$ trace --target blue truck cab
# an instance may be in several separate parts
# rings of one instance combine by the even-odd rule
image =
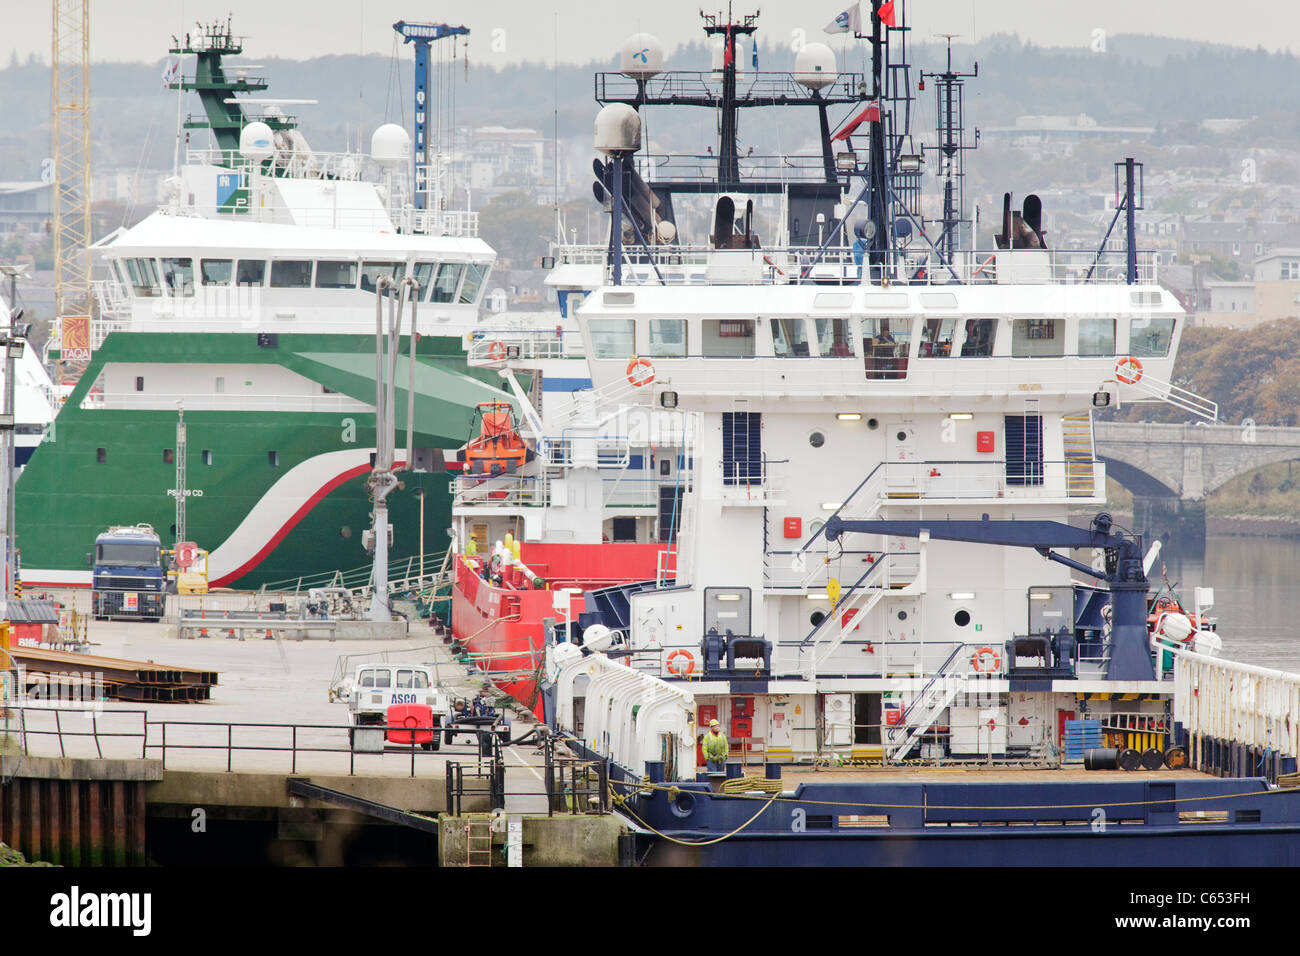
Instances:
[[[98,621],[111,618],[158,621],[164,613],[166,580],[160,538],[149,524],[113,527],[97,537],[92,557],[92,606],[94,616]]]

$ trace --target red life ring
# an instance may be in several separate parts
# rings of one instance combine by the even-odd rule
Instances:
[[[506,350],[503,342],[497,341],[491,344],[488,350],[488,354],[489,358],[495,361],[503,360],[506,356]]]
[[[1130,356],[1119,360],[1116,364],[1115,371],[1117,380],[1124,384],[1132,385],[1141,380],[1143,373],[1143,366],[1139,359]]]
[[[976,650],[971,658],[972,669],[978,673],[993,673],[1000,669],[1000,656],[993,648],[985,646]]]
[[[629,361],[626,371],[629,383],[636,387],[641,387],[652,383],[655,379],[655,373],[653,365],[649,359],[635,356]]]
[[[686,677],[693,673],[695,666],[695,656],[691,651],[679,648],[671,653],[667,658],[666,665],[669,672],[678,677]],[[681,662],[684,657],[684,663]]]

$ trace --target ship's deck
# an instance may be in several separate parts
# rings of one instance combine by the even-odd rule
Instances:
[[[783,767],[782,780],[790,784],[811,783],[1039,783],[1055,782],[1068,783],[1120,780],[1128,782],[1149,780],[1168,782],[1175,779],[1212,778],[1210,774],[1188,768],[1173,771],[1166,769],[1151,771],[1096,770],[1091,771],[1078,767],[1055,769],[1046,768],[978,767],[871,767],[820,769],[809,767]]]

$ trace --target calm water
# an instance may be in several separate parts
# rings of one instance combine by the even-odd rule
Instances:
[[[1224,536],[1209,536],[1203,560],[1184,559],[1172,549],[1165,551],[1150,575],[1153,587],[1158,586],[1160,561],[1164,562],[1170,583],[1176,586],[1186,608],[1191,609],[1194,585],[1213,587],[1216,603],[1209,616],[1218,617],[1218,632],[1224,643],[1223,657],[1261,666],[1300,672],[1300,539]]]

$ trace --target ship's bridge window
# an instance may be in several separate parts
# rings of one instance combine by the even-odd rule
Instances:
[[[975,357],[992,357],[997,327],[997,319],[968,319],[964,321],[963,338],[960,353],[962,358]]]
[[[1115,341],[1116,323],[1114,319],[1094,319],[1084,318],[1079,320],[1079,337],[1078,354],[1084,357],[1115,356]]]
[[[588,322],[588,327],[592,344],[592,358],[597,359],[620,359],[629,358],[635,354],[634,336],[635,332],[635,319],[599,319]]]
[[[459,304],[473,304],[476,300],[490,267],[487,263],[471,263],[466,265],[464,282],[460,291]]]
[[[437,262],[417,262],[414,266],[413,274],[418,284],[420,301],[429,301],[432,289],[433,281],[438,266]]]
[[[380,277],[386,276],[392,280],[395,287],[404,276],[404,264],[399,262],[364,262],[361,269],[360,280],[360,288],[364,291],[373,293],[377,291],[377,284]]]
[[[358,265],[355,261],[331,260],[320,260],[316,266],[315,287],[329,289],[355,289],[357,284]]]
[[[1142,317],[1132,319],[1130,325],[1130,335],[1129,354],[1138,357],[1167,357],[1176,321],[1172,318],[1162,318]]]
[[[841,318],[829,319],[825,317],[814,320],[819,352],[822,357],[854,357],[853,339],[850,320]]]
[[[777,358],[796,357],[808,357],[810,353],[806,324],[803,319],[788,318],[784,319],[772,318],[770,324],[773,342],[774,354]]]
[[[755,353],[755,319],[704,319],[702,323],[702,354],[708,358],[722,358],[753,357]]]
[[[266,264],[265,260],[248,260],[242,259],[238,261],[236,272],[236,281],[238,285],[262,286],[265,280]]]
[[[649,326],[648,352],[651,357],[660,358],[682,358],[688,355],[687,322],[683,319],[650,319]]]
[[[918,357],[951,357],[957,328],[957,321],[954,317],[942,319],[927,319],[922,324]]]
[[[1012,357],[1063,357],[1065,350],[1063,319],[1015,319],[1012,323]]]
[[[169,294],[173,296],[192,296],[194,292],[193,262],[191,258],[161,258],[162,272],[164,281]]]
[[[200,264],[200,277],[202,285],[226,285],[230,283],[233,271],[233,261],[229,259],[201,259]]]
[[[270,288],[307,288],[311,286],[313,264],[311,260],[273,260],[271,267]]]
[[[901,379],[906,378],[910,345],[910,319],[864,318],[862,324],[864,366],[867,379]]]
[[[456,294],[464,267],[464,263],[442,263],[439,269],[437,278],[434,284],[431,301],[437,303],[450,303],[455,301]]]
[[[152,259],[140,258],[124,259],[135,294],[140,297],[152,297],[160,295],[160,291],[156,265]]]

